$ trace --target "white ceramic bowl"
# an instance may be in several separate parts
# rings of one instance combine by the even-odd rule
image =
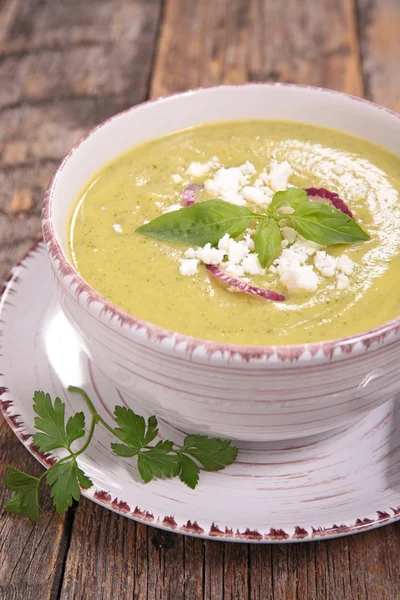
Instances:
[[[272,347],[230,345],[196,339],[169,331],[125,313],[101,296],[82,279],[68,260],[68,225],[71,209],[85,183],[107,162],[137,144],[182,128],[209,122],[242,118],[290,119],[332,127],[367,138],[400,155],[400,117],[394,113],[365,101],[336,92],[315,88],[277,84],[250,84],[196,90],[136,106],[111,118],[93,130],[70,151],[55,174],[46,195],[43,212],[43,234],[56,279],[62,310],[79,333],[84,350],[128,399],[133,398],[159,417],[173,423],[181,430],[243,440],[261,441],[300,437],[339,427],[362,416],[368,411],[393,397],[400,389],[400,318],[374,329],[349,338],[320,343]]]

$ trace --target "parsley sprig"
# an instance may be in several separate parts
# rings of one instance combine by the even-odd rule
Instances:
[[[96,426],[100,424],[118,439],[119,443],[112,443],[111,448],[116,455],[127,458],[136,457],[139,474],[145,484],[156,478],[167,478],[179,476],[182,482],[194,489],[198,483],[201,465],[206,471],[218,471],[233,463],[237,456],[237,448],[231,446],[231,441],[193,434],[185,436],[183,445],[179,446],[168,440],[163,440],[153,443],[159,432],[156,416],[151,416],[146,422],[144,418],[124,406],[116,406],[114,412],[116,427],[110,426],[97,412],[87,393],[81,388],[70,386],[67,390],[80,394],[88,407],[91,418],[89,429],[84,443],[80,448],[74,450],[75,442],[85,436],[85,413],[77,412],[66,421],[65,416],[65,404],[57,397],[53,402],[49,394],[37,390],[33,397],[36,416],[34,422],[37,431],[33,436],[33,441],[41,451],[47,453],[57,449],[63,449],[68,452],[38,477],[20,471],[9,465],[4,480],[5,484],[14,494],[5,503],[5,510],[20,515],[25,514],[33,521],[38,521],[41,513],[40,498],[40,488],[43,481],[51,488],[51,497],[57,512],[62,514],[68,510],[74,500],[79,501],[81,494],[81,488],[88,489],[94,484],[78,465],[77,458],[84,453],[91,443]]]

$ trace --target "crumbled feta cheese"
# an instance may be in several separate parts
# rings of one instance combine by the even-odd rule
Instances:
[[[263,187],[264,184],[263,183],[262,179],[258,178],[257,178],[254,184],[256,186],[254,187],[260,188],[258,187]]]
[[[269,204],[271,200],[270,196],[266,195],[263,190],[254,186],[244,186],[241,192],[243,196],[246,200],[251,201],[257,204],[261,205],[265,204]]]
[[[204,163],[193,161],[186,170],[186,174],[190,175],[194,177],[199,177],[203,176],[211,170],[218,168],[220,166],[220,162],[217,156],[213,156],[211,159]]]
[[[286,161],[279,163],[274,159],[271,164],[271,169],[269,177],[270,181],[270,185],[274,191],[286,190],[288,186],[288,181],[293,172],[291,165]]]
[[[343,273],[339,273],[337,279],[337,284],[336,286],[338,290],[342,290],[348,287],[350,282],[348,276]]]
[[[236,241],[230,237],[229,241],[227,253],[229,262],[235,264],[239,264],[243,259],[243,258],[249,254],[249,249],[247,246],[245,241]]]
[[[302,255],[304,254],[308,257],[313,256],[317,251],[321,249],[321,246],[311,241],[303,239],[297,239],[290,247],[291,250]]]
[[[245,205],[245,200],[241,191],[243,187],[249,182],[250,176],[249,172],[255,167],[250,163],[246,163],[238,167],[232,167],[228,168],[222,167],[217,171],[213,179],[207,179],[204,185],[206,190],[217,195],[224,200],[239,205]]]
[[[244,236],[244,240],[246,244],[250,251],[250,252],[255,250],[255,246],[254,241],[250,234],[250,233],[246,232]]]
[[[196,258],[196,253],[195,249],[190,247],[184,253],[184,257],[188,259]]]
[[[252,175],[256,173],[256,170],[254,165],[250,161],[246,161],[245,163],[240,166],[241,172],[245,175]]]
[[[290,227],[282,227],[281,231],[283,238],[289,242],[289,244],[292,244],[296,239],[298,235],[295,229],[294,229]]]
[[[180,204],[175,204],[165,208],[163,212],[164,214],[167,213],[172,212],[183,208],[182,207]]]
[[[311,265],[305,265],[304,263],[307,259],[306,253],[295,252],[290,249],[283,249],[281,254],[274,262],[269,271],[273,273],[277,272],[282,283],[286,286],[289,291],[295,291],[299,289],[303,289],[309,291],[315,291],[318,286],[318,278]]]
[[[346,275],[352,275],[354,271],[355,267],[354,263],[347,255],[343,254],[337,260],[336,269],[344,273]]]
[[[159,201],[156,201],[155,204],[158,208],[162,208],[164,206],[163,202]]]
[[[307,291],[315,291],[318,287],[318,278],[311,265],[306,265],[294,264],[281,271],[280,276],[281,281],[289,291],[296,291],[300,289],[303,289]]]
[[[295,209],[292,207],[282,207],[278,209],[278,212],[283,215],[288,215],[293,214]]]
[[[113,229],[118,233],[122,233],[122,228],[120,224],[113,224]]]
[[[226,252],[223,250],[212,247],[210,243],[207,243],[203,248],[199,248],[196,252],[196,256],[199,260],[205,264],[218,265],[222,262]]]
[[[265,269],[262,268],[259,262],[258,255],[256,254],[250,254],[244,257],[241,264],[242,264],[245,273],[252,275],[260,275],[265,274]]]
[[[172,174],[171,177],[172,181],[176,184],[178,184],[182,182],[183,180],[181,176],[182,175],[176,174]]]
[[[188,276],[196,274],[198,272],[198,268],[199,260],[194,258],[195,259],[180,259],[180,265],[179,270],[182,275]]]
[[[192,162],[189,166],[186,171],[186,174],[190,175],[194,177],[200,177],[206,174],[210,169],[210,165],[207,163],[196,162]]]
[[[247,177],[241,171],[240,167],[235,167],[225,168],[223,167],[218,170],[213,179],[210,179],[205,182],[205,188],[212,193],[220,194],[224,200],[228,193],[234,194],[238,194],[239,190],[247,181]]]
[[[322,276],[329,277],[335,276],[337,259],[334,257],[329,255],[324,251],[318,251],[315,255],[314,260],[314,264],[316,269],[321,272]]]
[[[218,249],[223,250],[226,252],[228,251],[229,245],[230,237],[228,233],[227,233],[219,240],[218,245]]]
[[[243,266],[229,262],[223,264],[223,266],[225,271],[230,274],[234,275],[237,277],[243,277],[245,273],[244,270]]]

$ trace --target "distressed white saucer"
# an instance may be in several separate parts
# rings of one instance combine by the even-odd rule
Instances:
[[[126,516],[155,526],[201,537],[233,541],[286,542],[334,537],[373,528],[400,519],[400,403],[391,402],[378,408],[356,424],[336,432],[292,442],[247,445],[240,448],[237,462],[221,473],[202,473],[197,489],[192,491],[177,479],[157,481],[144,485],[140,482],[134,460],[118,458],[110,450],[111,435],[98,425],[93,442],[79,463],[95,485],[83,494],[102,505]],[[32,392],[41,389],[66,401],[68,414],[85,408],[79,396],[64,392],[69,384],[85,388],[101,415],[110,421],[113,405],[124,403],[124,398],[80,350],[75,334],[58,307],[53,278],[43,244],[39,242],[14,269],[4,287],[1,302],[1,355],[0,362],[1,408],[9,424],[26,448],[45,465],[52,459],[38,452],[30,436],[33,430]],[[179,441],[183,435],[167,423],[160,423],[160,435]]]

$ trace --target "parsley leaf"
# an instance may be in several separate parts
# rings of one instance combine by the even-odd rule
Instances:
[[[57,512],[61,514],[67,511],[74,501],[79,501],[81,494],[81,487],[87,489],[93,486],[93,482],[78,465],[77,457],[85,452],[92,440],[96,425],[100,424],[119,439],[122,443],[111,444],[113,451],[118,455],[124,457],[136,456],[139,473],[145,484],[156,478],[180,476],[181,481],[194,490],[198,482],[200,472],[199,463],[207,470],[219,470],[232,463],[237,454],[237,448],[230,447],[231,441],[210,438],[199,435],[186,435],[183,447],[174,447],[174,443],[169,440],[160,441],[153,446],[149,446],[158,434],[158,423],[155,416],[151,416],[146,423],[144,418],[125,407],[117,406],[114,412],[118,427],[113,428],[98,414],[86,391],[71,385],[68,390],[81,394],[91,415],[91,424],[84,444],[75,452],[70,449],[71,443],[85,435],[85,413],[76,413],[65,422],[65,405],[58,397],[52,402],[50,395],[43,392],[34,392],[35,427],[39,430],[34,436],[34,441],[42,451],[50,451],[57,448],[64,448],[69,452],[37,478],[9,466],[4,480],[9,489],[16,493],[5,502],[5,509],[18,515],[25,514],[33,521],[38,521],[41,511],[39,500],[40,484],[43,478],[51,488],[51,496]]]
[[[142,416],[135,414],[132,410],[125,407],[117,406],[114,411],[116,423],[120,426],[112,431],[124,444],[112,443],[111,447],[116,454],[122,457],[132,457],[138,454],[141,449],[152,441],[158,435],[157,418],[153,416],[148,419],[147,431],[145,420]]]
[[[51,497],[58,513],[62,515],[72,504],[73,499],[79,501],[81,494],[79,484],[86,489],[92,487],[93,483],[78,466],[75,457],[70,460],[56,463],[47,471],[46,478],[47,483],[52,486]]]
[[[5,485],[12,491],[17,492],[5,502],[5,510],[19,515],[24,514],[28,516],[31,520],[35,522],[39,520],[41,510],[39,502],[39,493],[40,479],[16,469],[9,465],[8,470],[4,478]]]
[[[38,416],[35,419],[35,428],[40,431],[33,436],[34,443],[38,446],[41,451],[46,452],[59,448],[64,448],[70,450],[71,443],[85,435],[85,417],[82,411],[69,418],[65,427],[65,404],[56,396],[53,405],[50,395],[40,391],[36,391],[33,398],[34,402],[33,408]]]
[[[216,471],[221,470],[232,463],[236,459],[238,450],[234,447],[230,446],[231,440],[225,440],[194,434],[185,437],[183,446],[180,452],[189,455],[195,459],[208,471]]]
[[[153,477],[160,478],[164,476],[168,478],[178,475],[180,470],[180,457],[175,453],[170,453],[173,447],[173,442],[168,440],[164,441],[160,441],[153,447],[138,453],[138,470],[144,482],[147,483],[151,481]]]
[[[191,489],[195,489],[198,483],[200,470],[198,466],[193,459],[181,453],[180,458],[181,470],[179,475],[182,482],[189,486]]]

